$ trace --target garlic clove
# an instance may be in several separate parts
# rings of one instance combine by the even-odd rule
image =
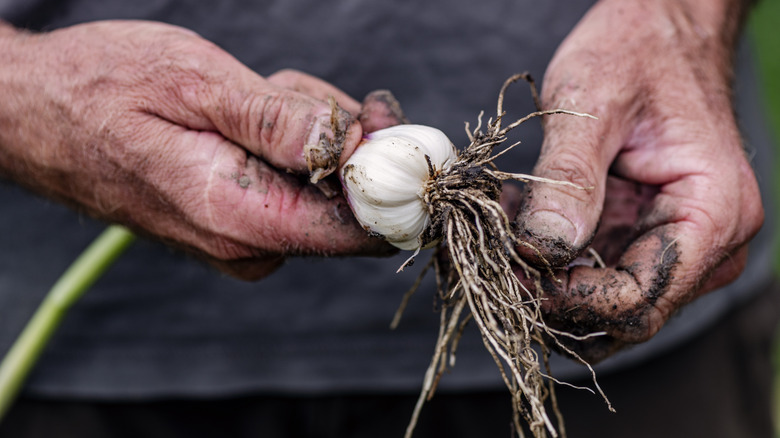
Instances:
[[[412,203],[407,203],[400,206],[388,207],[377,206],[367,207],[360,207],[361,203],[357,203],[358,207],[354,211],[355,215],[366,218],[360,223],[366,228],[373,233],[381,235],[392,244],[400,249],[411,250],[420,247],[419,236],[428,225],[429,219],[427,211]]]
[[[397,247],[407,250],[419,249],[422,245],[420,236],[430,223],[428,210],[423,201],[425,187],[431,177],[427,157],[436,171],[450,167],[457,157],[454,147],[445,134],[435,128],[419,125],[399,125],[370,133],[347,161],[341,171],[341,179],[352,210],[360,224],[370,232],[380,235]]]

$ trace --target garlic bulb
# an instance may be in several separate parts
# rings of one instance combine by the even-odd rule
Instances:
[[[427,157],[435,171],[440,171],[450,166],[458,158],[455,148],[445,134],[438,129],[421,125],[399,125],[370,133],[342,168],[341,177],[350,206],[360,224],[369,231],[382,236],[391,244],[406,251],[423,247],[421,236],[430,223],[430,218],[423,199],[426,182],[431,178]]]

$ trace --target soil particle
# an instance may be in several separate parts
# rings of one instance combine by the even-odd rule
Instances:
[[[592,294],[596,290],[596,286],[594,285],[579,284],[576,288],[576,289],[580,296],[585,297],[586,297]]]
[[[613,339],[613,344],[631,342],[640,342],[647,339],[651,334],[647,325],[647,317],[655,302],[668,291],[674,278],[674,271],[679,263],[679,247],[675,240],[671,238],[667,232],[659,231],[647,236],[647,242],[654,248],[640,260],[625,266],[619,267],[616,272],[601,279],[598,284],[584,282],[571,286],[565,295],[557,292],[564,302],[570,301],[567,309],[557,310],[553,316],[556,326],[571,333],[583,335],[593,331],[612,330],[621,334],[619,339]],[[638,284],[641,288],[641,298],[627,298],[624,292],[635,290]],[[577,351],[588,351],[588,357],[594,357],[587,346],[577,346]],[[553,282],[543,282],[544,287],[554,287]]]
[[[669,242],[669,239],[663,236],[662,241],[663,250],[660,256],[658,257],[659,263],[655,264],[652,269],[656,274],[652,280],[649,288],[645,292],[645,296],[650,303],[655,303],[659,297],[663,295],[668,289],[671,282],[674,278],[672,274],[674,269],[679,263],[679,247],[676,241]]]
[[[546,261],[552,266],[557,267],[566,266],[578,256],[580,251],[571,247],[567,241],[559,237],[555,237],[537,236],[525,229],[522,235],[526,237],[526,241],[538,249],[541,254],[544,254]],[[548,264],[536,256],[530,255],[528,261],[539,267],[543,267]]]

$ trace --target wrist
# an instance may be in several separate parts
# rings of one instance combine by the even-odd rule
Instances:
[[[53,70],[44,65],[47,56],[36,43],[38,39],[36,34],[17,29],[5,22],[0,22],[0,58],[4,61],[0,67],[0,109],[0,176],[7,178],[40,192],[49,193],[47,177],[49,168],[46,164],[55,163],[59,166],[65,162],[57,152],[58,138],[49,128],[50,123],[43,121],[55,111],[46,99],[50,91],[55,85],[48,73]],[[28,178],[30,174],[42,175],[38,178]],[[1,127],[13,127],[5,130]]]

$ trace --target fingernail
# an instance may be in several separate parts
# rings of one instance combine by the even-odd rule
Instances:
[[[541,210],[533,213],[528,217],[524,224],[525,230],[537,239],[542,239],[561,242],[565,244],[570,248],[574,246],[577,235],[577,230],[574,224],[566,217],[556,212],[548,210]]]
[[[404,124],[409,123],[398,101],[389,90],[376,90],[371,92],[364,98],[361,111],[358,118],[365,132],[370,132],[398,124]]]

